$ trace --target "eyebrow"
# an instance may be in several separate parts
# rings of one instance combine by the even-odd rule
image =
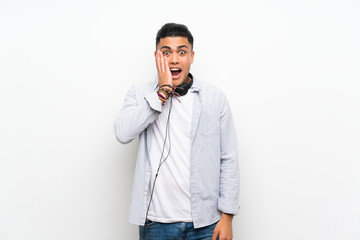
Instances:
[[[181,45],[177,47],[177,49],[184,48],[184,47],[187,48],[189,48],[185,45]]]
[[[176,48],[178,49],[185,48],[189,48],[185,45],[181,45]],[[171,47],[167,46],[163,46],[159,49],[165,49],[163,48],[167,49],[172,50]]]

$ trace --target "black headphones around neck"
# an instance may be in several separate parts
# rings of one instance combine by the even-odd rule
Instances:
[[[189,73],[188,76],[190,78],[190,82],[189,83],[185,83],[185,80],[183,83],[176,87],[175,92],[181,96],[182,96],[186,95],[191,86],[192,86],[193,82],[193,77],[191,73]]]

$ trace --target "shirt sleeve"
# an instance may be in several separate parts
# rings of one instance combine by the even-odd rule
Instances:
[[[128,92],[123,106],[120,112],[119,116],[116,120],[114,124],[114,130],[116,137],[118,141],[125,144],[131,142],[135,138],[154,121],[159,113],[161,112],[162,108],[161,102],[158,97],[156,91],[151,91],[144,94],[139,88],[138,90],[134,85]]]
[[[225,96],[223,94],[223,101],[221,101],[220,124],[220,138],[221,143],[220,150],[221,157],[220,170],[220,195],[218,201],[218,208],[221,212],[231,214],[237,214],[239,210],[239,177],[238,156],[237,137],[235,128],[231,112],[229,105]]]

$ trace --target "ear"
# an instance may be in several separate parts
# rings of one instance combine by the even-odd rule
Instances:
[[[193,50],[191,53],[191,64],[192,64],[194,60],[194,56],[195,52]]]
[[[155,58],[157,54],[157,50],[155,50],[154,52],[154,56]]]

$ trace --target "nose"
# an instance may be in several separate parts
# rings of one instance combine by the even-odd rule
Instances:
[[[175,65],[179,63],[177,58],[176,54],[171,54],[169,61],[170,64]]]

